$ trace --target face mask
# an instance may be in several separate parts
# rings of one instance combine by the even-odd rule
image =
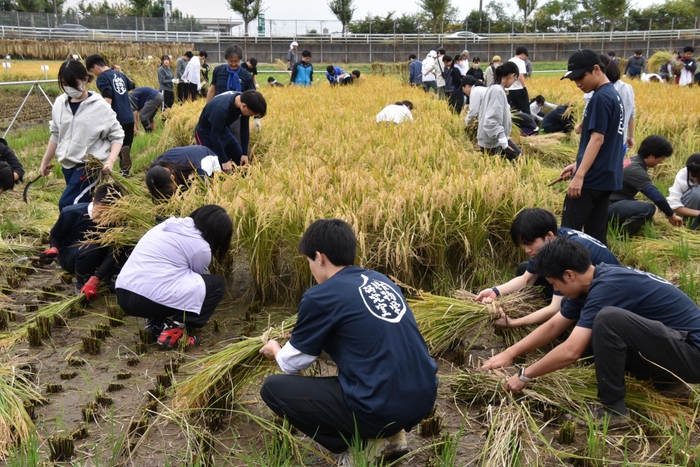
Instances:
[[[74,99],[78,99],[82,97],[83,94],[85,89],[84,84],[81,84],[79,88],[76,89],[76,88],[68,86],[64,86],[64,90],[66,94],[70,97]]]

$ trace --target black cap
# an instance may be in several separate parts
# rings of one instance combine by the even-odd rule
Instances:
[[[585,73],[586,69],[590,68],[601,63],[599,54],[589,49],[584,49],[578,51],[571,55],[568,61],[567,70],[568,70],[561,79],[567,78],[570,79],[578,79]]]
[[[470,75],[467,75],[462,78],[461,85],[463,87],[468,85],[472,86],[476,84],[476,78]]]

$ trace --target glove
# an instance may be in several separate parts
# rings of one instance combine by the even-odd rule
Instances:
[[[90,278],[81,289],[79,293],[83,293],[88,301],[93,298],[98,294],[97,288],[100,282],[100,280],[95,276],[91,276]]]
[[[181,78],[180,81],[187,84],[188,83],[190,82],[187,79],[183,78]]]
[[[199,92],[201,90],[202,86],[201,82],[200,84],[197,85],[197,91]]]
[[[626,73],[625,75],[624,73],[623,78],[627,77]]]
[[[256,83],[255,85],[256,89],[259,89],[260,87],[260,85]]]
[[[498,141],[499,146],[504,149],[508,148],[508,139],[506,138],[500,138]]]
[[[260,131],[262,127],[260,119],[254,119],[254,130],[259,132]]]
[[[58,247],[51,247],[43,252],[39,255],[40,263],[45,264],[51,264],[55,260],[56,260],[59,253]]]
[[[175,84],[179,84],[179,82],[180,80],[175,78],[173,80],[172,78],[172,83]]]

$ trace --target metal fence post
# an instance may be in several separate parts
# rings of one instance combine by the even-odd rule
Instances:
[[[372,34],[372,23],[370,20],[369,25],[369,60],[371,64],[372,62],[372,40],[371,42]]]

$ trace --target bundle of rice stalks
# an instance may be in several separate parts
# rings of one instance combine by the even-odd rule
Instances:
[[[30,380],[26,373],[20,369],[25,362],[11,360],[0,363],[0,459],[5,459],[13,447],[35,434],[35,428],[26,406],[33,406],[34,401],[43,399],[38,388]]]
[[[551,165],[563,167],[575,161],[578,150],[578,146],[576,142],[572,141],[571,137],[563,133],[554,133],[550,134],[539,134],[520,139],[519,143],[521,147],[526,154],[535,156]],[[571,106],[567,112],[571,110]]]
[[[671,52],[667,51],[657,51],[647,59],[647,70],[649,70],[649,73],[658,73],[662,65],[666,63],[674,60]]]
[[[64,318],[68,316],[71,312],[75,312],[77,308],[82,308],[83,295],[82,294],[52,303],[40,309],[32,314],[28,314],[27,320],[16,328],[6,331],[0,333],[0,350],[7,349],[19,341],[27,338],[29,328],[37,326],[37,319],[46,318],[54,319],[53,316],[58,315]]]
[[[652,252],[657,259],[662,258],[666,261],[671,263],[676,262],[687,263],[688,261],[697,262],[700,258],[700,233],[682,228],[675,229],[659,232],[659,238],[639,237],[632,237],[627,240],[626,250],[635,256],[644,256],[644,252]]]
[[[17,239],[12,239],[0,238],[0,256],[9,260],[12,257],[16,257],[30,254],[36,251],[37,247],[34,240],[30,243],[27,242],[21,237]]]
[[[219,407],[228,407],[234,400],[237,390],[248,385],[255,379],[262,375],[274,371],[277,362],[266,358],[259,353],[260,348],[269,339],[281,339],[287,337],[290,331],[296,323],[296,316],[286,320],[279,326],[271,328],[259,337],[240,340],[209,356],[182,367],[182,371],[195,371],[191,376],[175,385],[172,405],[175,411],[190,411],[214,406]]]
[[[588,405],[599,404],[597,382],[594,366],[571,366],[540,377],[524,389],[520,401],[553,406],[573,414],[586,414]],[[679,428],[683,425],[690,426],[695,420],[694,409],[662,395],[652,387],[649,383],[626,377],[626,385],[627,393],[625,401],[629,409],[660,425]],[[475,403],[490,404],[497,403],[507,396],[503,388],[506,381],[512,374],[503,371],[485,372],[468,369],[455,376],[453,384],[455,395],[461,399]]]
[[[533,439],[533,434],[529,429],[527,416],[524,410],[516,404],[512,404],[506,400],[502,400],[499,406],[492,406],[488,408],[486,422],[489,426],[489,430],[479,456],[479,465],[483,467],[496,467],[520,465],[539,465],[535,462],[526,462],[523,458],[526,452],[532,454],[537,453],[537,446]],[[524,443],[528,444],[529,449],[525,447]]]
[[[490,326],[491,321],[500,316],[499,307],[511,317],[522,317],[535,311],[543,305],[537,289],[525,289],[517,293],[506,295],[489,304],[485,304],[474,301],[474,295],[464,291],[458,291],[455,295],[461,298],[452,298],[423,293],[419,296],[408,301],[419,329],[425,340],[432,354],[437,355],[456,346],[467,334],[472,342],[486,326]]]

